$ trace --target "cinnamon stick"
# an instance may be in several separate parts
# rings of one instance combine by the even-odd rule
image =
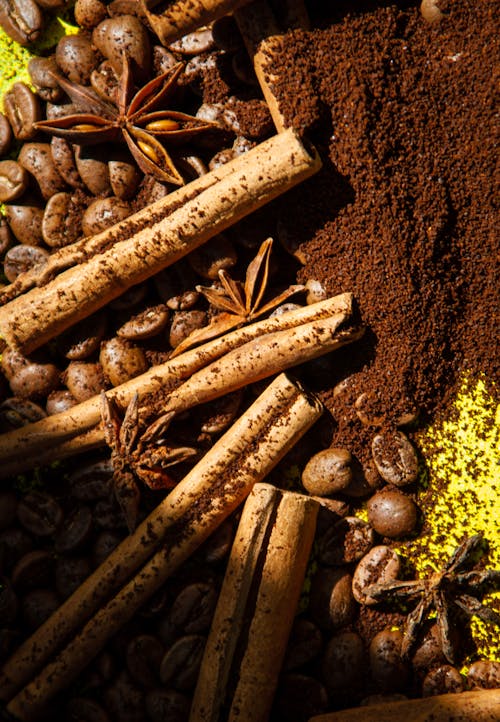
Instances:
[[[130,287],[150,277],[196,248],[207,240],[317,171],[321,165],[317,154],[306,149],[294,131],[290,130],[287,134],[275,136],[232,161],[231,172],[165,217],[162,213],[151,213],[150,223],[145,227],[143,216],[142,227],[130,236],[78,266],[65,271],[41,288],[31,290],[0,308],[0,335],[8,345],[27,354],[121,294]]]
[[[10,702],[6,709],[23,721],[35,719],[51,697],[71,682],[121,626],[126,623],[169,577],[247,496],[253,485],[266,475],[322,413],[319,402],[281,374],[264,392],[145,521],[108,558],[8,661],[0,672],[0,698]],[[12,696],[38,672],[38,676],[30,682],[12,700]],[[55,658],[40,670],[41,666],[66,644]]]
[[[190,722],[221,722],[238,719],[247,722],[265,722],[268,718],[288,638],[295,614],[314,537],[318,503],[309,497],[291,492],[281,491],[267,484],[256,484],[246,502],[235,538],[205,651],[191,709]]]
[[[236,388],[300,362],[354,339],[355,335],[336,335],[336,329],[350,318],[352,311],[352,294],[342,294],[333,298],[247,326],[185,353],[107,392],[108,396],[117,400],[125,408],[137,392],[142,403],[150,396],[155,397],[163,389],[172,389],[170,403],[179,409],[229,393],[230,388]],[[59,458],[63,458],[105,444],[104,435],[100,421],[101,400],[96,396],[68,410],[0,436],[0,479]],[[218,383],[214,384],[214,369],[226,353],[225,366],[234,372],[228,377],[219,370],[217,374]],[[308,334],[307,328],[326,323],[320,336]],[[259,339],[267,339],[260,349],[251,344]],[[274,341],[280,342],[282,356],[278,356]],[[308,341],[301,347],[299,339],[305,335]],[[293,346],[290,355],[285,351]],[[261,355],[267,348],[267,357]],[[245,353],[252,354],[245,360]],[[255,358],[255,367],[250,361]]]
[[[399,722],[403,721],[408,722],[451,722],[491,722],[500,719],[500,689],[489,689],[451,694],[440,695],[426,698],[384,703],[340,711],[312,717],[308,722],[382,722]]]

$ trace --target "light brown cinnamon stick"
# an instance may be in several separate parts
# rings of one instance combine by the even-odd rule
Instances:
[[[350,318],[352,311],[352,294],[342,294],[334,298],[247,326],[185,353],[106,393],[125,408],[135,394],[139,394],[141,402],[165,389],[172,389],[169,401],[172,408],[180,409],[215,398],[252,381],[282,370],[316,355],[320,355],[354,339],[356,335],[336,334],[338,327]],[[0,436],[0,479],[59,458],[63,458],[104,444],[104,435],[100,421],[100,397],[94,397],[64,412],[55,415]],[[322,330],[317,335],[313,328],[321,326]]]
[[[0,336],[10,346],[27,354],[121,294],[128,288],[153,275],[242,218],[317,171],[321,165],[317,154],[306,149],[296,134],[291,129],[285,136],[275,136],[232,161],[231,172],[165,217],[155,212],[149,226],[116,243],[113,247],[76,267],[66,270],[42,288],[32,290],[0,307]]]
[[[51,697],[73,680],[105,643],[167,579],[172,572],[189,556],[246,497],[254,484],[262,479],[316,420],[322,412],[319,402],[281,374],[265,391],[145,521],[110,556],[7,662],[0,673],[0,699],[11,700],[6,709],[23,721],[35,719]],[[41,666],[66,644],[59,654],[40,671]],[[26,687],[12,699],[12,695],[26,683]],[[37,671],[39,676],[29,682]],[[142,564],[142,570],[132,576]],[[81,633],[72,638],[79,628]]]
[[[500,689],[491,689],[441,695],[426,698],[384,703],[340,711],[317,716],[310,718],[309,722],[402,722],[431,722],[488,722],[492,722],[500,719]]]
[[[268,718],[278,677],[303,583],[306,568],[315,533],[318,503],[309,497],[291,492],[281,491],[267,484],[256,484],[246,502],[235,538],[205,651],[191,709],[190,722],[220,722],[239,719],[248,722],[265,722]]]

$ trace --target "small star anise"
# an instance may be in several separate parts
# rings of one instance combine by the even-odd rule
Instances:
[[[151,80],[134,95],[130,62],[124,53],[123,68],[118,87],[116,107],[102,99],[90,88],[70,81],[59,75],[55,76],[59,85],[82,112],[50,120],[40,121],[34,124],[37,129],[68,140],[76,144],[87,145],[124,139],[133,157],[142,171],[151,174],[161,181],[183,186],[184,181],[160,139],[165,142],[184,142],[201,133],[214,128],[213,124],[184,113],[158,108],[169,100],[176,88],[178,78],[183,68],[182,62]]]
[[[171,412],[160,417],[140,435],[139,406],[137,393],[131,400],[122,419],[117,403],[103,392],[101,396],[102,402],[102,417],[106,442],[111,448],[111,458],[114,470],[113,479],[113,489],[115,496],[123,511],[129,530],[133,531],[136,525],[141,492],[135,480],[138,479],[153,489],[172,488],[176,482],[167,474],[166,469],[196,456],[198,452],[194,448],[169,446],[164,443],[164,436],[175,414]]]
[[[401,654],[404,658],[408,658],[417,640],[419,630],[433,609],[436,613],[441,645],[445,657],[452,664],[454,660],[454,651],[450,636],[450,615],[453,604],[470,616],[476,615],[483,621],[500,625],[500,615],[477,599],[485,585],[498,587],[500,580],[500,570],[479,570],[463,571],[470,563],[482,540],[482,536],[478,534],[464,540],[454,552],[442,570],[424,579],[405,581],[397,580],[370,585],[365,593],[379,601],[395,600],[406,601],[420,600],[417,605],[406,618]]]
[[[257,254],[248,266],[244,285],[239,281],[233,280],[225,270],[219,270],[218,274],[222,287],[219,289],[197,285],[196,289],[204,295],[213,307],[221,311],[208,326],[194,331],[176,348],[172,356],[175,356],[197,343],[209,340],[230,330],[252,321],[277,307],[292,295],[305,289],[303,285],[292,285],[269,301],[261,306],[262,300],[267,286],[269,271],[269,261],[273,241],[271,237],[261,244]]]

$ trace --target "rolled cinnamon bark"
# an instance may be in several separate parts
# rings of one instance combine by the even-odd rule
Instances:
[[[389,702],[340,711],[312,717],[308,722],[402,722],[430,722],[493,722],[500,719],[500,689],[473,691],[395,702]]]
[[[0,337],[10,346],[27,354],[80,320],[94,312],[135,284],[143,281],[174,262],[212,237],[317,171],[321,164],[316,152],[307,150],[293,130],[289,130],[286,134],[277,135],[231,161],[231,172],[201,192],[165,217],[157,204],[151,214],[142,215],[140,228],[135,232],[132,217],[130,227],[132,235],[118,241],[110,248],[76,267],[66,270],[42,288],[33,289],[0,307]]]
[[[190,722],[221,722],[238,719],[247,722],[265,722],[268,718],[291,627],[295,614],[315,533],[318,503],[311,498],[300,494],[279,490],[267,484],[256,484],[246,502],[235,538],[205,651],[191,709]]]
[[[178,403],[182,403],[182,394],[179,388],[186,380],[190,380],[183,397],[196,403],[196,398],[208,400],[207,393],[222,395],[229,392],[226,382],[232,380],[219,373],[219,387],[203,385],[198,374],[193,382],[190,377],[217,360],[243,346],[250,350],[247,344],[266,335],[268,349],[270,338],[281,332],[281,349],[295,337],[284,338],[284,332],[330,319],[330,330],[348,320],[352,313],[352,295],[347,293],[278,316],[254,323],[187,352],[107,392],[108,396],[114,398],[125,408],[137,392],[142,403],[150,396],[154,397],[170,389]],[[100,414],[101,405],[100,398],[96,396],[66,411],[41,420],[0,436],[0,479],[46,463],[94,448],[105,443]],[[237,368],[240,385],[245,385],[263,368],[266,360],[262,357],[257,359],[255,368],[247,367],[246,378]],[[302,353],[324,353],[329,349],[306,345]],[[271,362],[280,360],[271,348]],[[295,344],[294,354],[301,353],[300,345]],[[347,343],[347,338],[343,336],[342,341]],[[210,374],[205,378],[210,380]]]
[[[8,711],[22,720],[35,720],[49,699],[73,680],[112,635],[118,631],[174,572],[246,497],[255,483],[261,480],[319,417],[323,409],[319,402],[282,373],[263,393],[145,521],[108,558],[8,661],[0,672],[0,699],[9,700],[63,644],[68,644],[7,706]],[[81,633],[71,639],[84,623]],[[132,576],[140,566],[144,565],[136,576]]]

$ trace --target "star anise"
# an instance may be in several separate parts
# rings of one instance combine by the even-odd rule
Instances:
[[[194,331],[176,348],[172,356],[177,355],[193,345],[200,342],[209,340],[230,330],[252,321],[277,307],[292,295],[305,289],[303,285],[292,285],[263,305],[261,303],[267,286],[269,271],[269,262],[273,241],[271,237],[261,244],[257,254],[248,266],[244,284],[237,280],[233,280],[225,270],[219,270],[218,274],[221,284],[221,288],[199,286],[195,288],[204,295],[212,306],[221,311],[211,322],[208,326]]]
[[[194,457],[198,452],[195,448],[178,446],[167,446],[164,442],[164,436],[175,414],[171,412],[160,417],[140,435],[139,405],[137,393],[131,400],[122,419],[117,403],[102,393],[102,416],[106,443],[110,446],[113,469],[113,490],[116,498],[121,507],[130,531],[136,526],[140,497],[140,491],[136,480],[140,480],[151,489],[171,489],[176,483],[166,471],[170,467]]]
[[[183,68],[182,62],[146,83],[138,92],[134,93],[130,62],[124,53],[122,70],[117,91],[116,107],[98,96],[91,88],[72,82],[59,75],[55,75],[59,85],[82,112],[49,120],[41,121],[34,124],[37,129],[68,140],[76,144],[87,145],[124,139],[139,168],[145,173],[151,174],[161,181],[182,185],[184,181],[168,152],[160,141],[181,143],[216,126],[181,112],[159,108],[168,102],[176,89],[178,78]]]
[[[427,578],[407,581],[397,580],[370,585],[365,593],[379,601],[397,600],[402,601],[413,601],[419,599],[417,606],[408,614],[404,627],[404,633],[401,653],[404,658],[408,658],[417,640],[420,629],[433,609],[436,614],[441,646],[445,657],[452,664],[454,660],[454,651],[450,636],[450,615],[454,605],[462,610],[470,617],[475,615],[487,623],[500,624],[500,615],[480,602],[477,597],[487,585],[491,587],[498,587],[500,580],[500,570],[489,569],[464,571],[470,564],[482,541],[482,535],[478,534],[464,540],[454,552],[441,571],[436,572]]]

